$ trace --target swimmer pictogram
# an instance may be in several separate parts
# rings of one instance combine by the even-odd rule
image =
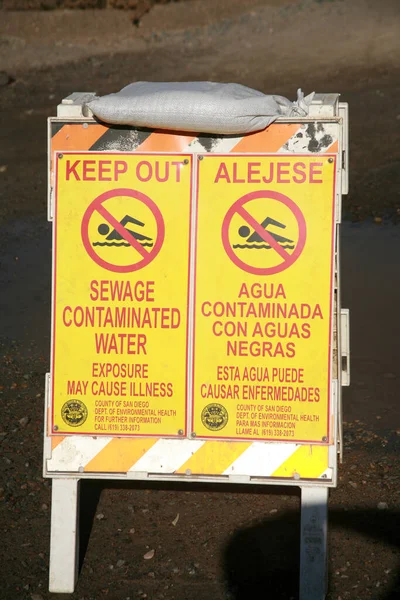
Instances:
[[[122,234],[114,228],[110,231],[110,227],[108,223],[101,223],[98,227],[98,233],[102,236],[107,236],[104,242],[99,241],[93,242],[93,246],[100,246],[128,247],[131,245],[129,241],[126,241],[124,235]],[[153,247],[154,245],[152,238],[127,228],[126,225],[133,224],[137,226],[144,227],[145,223],[128,215],[126,215],[119,223],[125,230],[127,232],[133,236],[143,247]]]
[[[250,227],[244,225],[239,228],[238,233],[242,238],[246,238],[246,244],[235,244],[231,247],[235,248],[245,249],[256,249],[260,250],[262,249],[269,250],[273,248],[270,244],[266,243],[264,238],[254,230],[252,232]],[[295,246],[293,240],[283,237],[267,228],[271,225],[280,228],[285,229],[286,225],[267,216],[259,225],[268,232],[277,243],[281,245],[282,248],[293,250]]]
[[[246,272],[259,275],[272,275],[288,268],[300,257],[306,241],[306,224],[303,214],[295,202],[279,192],[263,190],[249,193],[237,200],[230,208],[225,216],[222,227],[222,240],[225,251],[235,265]],[[291,223],[290,232],[287,237],[278,232],[287,230],[289,221]],[[274,212],[284,215],[279,219],[271,216]],[[254,215],[268,215],[260,219]],[[237,241],[241,237],[243,241]]]
[[[93,200],[86,210],[82,219],[81,232],[83,244],[89,256],[100,266],[108,270],[121,273],[132,272],[146,267],[158,254],[163,244],[165,231],[164,222],[162,215],[157,205],[146,195],[136,190],[122,188],[106,192]],[[137,212],[143,213],[147,216],[141,219],[131,216]],[[122,209],[124,216],[120,219]],[[142,233],[139,229],[143,228]]]

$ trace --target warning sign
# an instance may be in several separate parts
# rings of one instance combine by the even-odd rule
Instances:
[[[65,153],[56,155],[56,199],[54,251],[53,330],[53,431],[57,433],[105,435],[184,435],[186,430],[186,354],[188,315],[189,235],[191,216],[191,156],[176,155]]]
[[[276,156],[225,156],[207,155],[199,164],[197,237],[192,430],[197,437],[325,443],[329,441],[330,370],[335,183],[335,162],[332,156]]]
[[[240,268],[252,274],[269,275],[282,271],[290,266],[299,256],[304,246],[306,237],[306,226],[304,218],[298,206],[286,196],[280,193],[272,191],[260,191],[247,194],[232,205],[225,217],[222,228],[222,240],[226,252],[234,264]],[[270,214],[279,215],[285,222],[279,221],[269,216],[262,218],[260,222],[252,213],[265,214],[265,210]],[[257,250],[262,252],[245,252],[249,250]],[[263,252],[268,249],[272,252]]]
[[[146,266],[153,260],[160,250],[164,239],[164,223],[162,215],[156,204],[146,195],[136,190],[124,189],[115,189],[102,194],[93,201],[85,212],[82,222],[82,239],[86,250],[91,258],[103,268],[116,272],[133,272]],[[143,214],[145,221],[141,221],[137,216]],[[155,238],[150,236],[155,230]],[[119,219],[121,214],[125,215]],[[130,215],[135,213],[136,217]]]

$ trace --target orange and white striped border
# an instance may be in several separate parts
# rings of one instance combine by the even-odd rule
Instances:
[[[228,135],[222,136],[206,134],[159,131],[129,127],[122,128],[98,123],[94,120],[79,120],[67,122],[59,118],[50,118],[48,125],[48,164],[49,174],[48,197],[48,218],[52,220],[52,209],[51,200],[53,192],[54,178],[53,158],[55,152],[79,151],[108,152],[202,153],[284,153],[310,154],[339,152],[340,139],[340,126],[338,121],[324,119],[294,123],[275,122],[262,131],[240,136]]]
[[[201,476],[220,476],[293,479],[318,479],[325,475],[329,480],[329,450],[328,446],[303,445],[287,443],[207,441],[183,439],[125,438],[102,437],[93,438],[77,436],[53,437],[51,457],[47,461],[47,473],[67,473],[91,474],[124,473],[128,476],[141,473],[145,474],[150,473],[164,475]]]
[[[94,121],[84,122],[63,123],[53,118],[49,125],[49,156],[50,160],[56,151],[154,152],[233,153],[294,153],[301,154],[334,153],[338,152],[339,123],[330,121],[295,123],[274,123],[262,131],[242,136],[214,136],[207,134],[195,134],[134,129],[128,127],[123,129],[99,124]]]

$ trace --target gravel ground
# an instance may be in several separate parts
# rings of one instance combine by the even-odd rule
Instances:
[[[54,115],[57,102],[74,90],[108,93],[136,79],[179,80],[198,79],[231,80],[293,98],[299,84],[307,91],[340,91],[351,109],[351,192],[344,202],[346,220],[342,234],[342,268],[343,304],[352,310],[352,386],[344,392],[345,460],[339,471],[339,486],[330,493],[329,518],[329,600],[394,600],[400,597],[399,562],[399,370],[398,358],[400,285],[397,277],[400,243],[399,152],[399,2],[373,2],[368,0],[287,2],[247,0],[246,5],[235,0],[221,2],[192,0],[183,7],[180,3],[154,8],[135,29],[124,12],[9,13],[0,25],[0,205],[0,314],[0,392],[2,412],[0,435],[2,469],[0,527],[2,533],[0,599],[42,600],[64,598],[47,592],[49,547],[50,483],[41,476],[44,374],[49,370],[50,230],[46,220],[46,116]],[[286,599],[297,598],[299,495],[295,488],[256,488],[84,481],[81,496],[81,574],[73,600],[202,599]]]

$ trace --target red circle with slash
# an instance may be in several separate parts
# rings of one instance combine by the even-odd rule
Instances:
[[[278,273],[290,267],[299,257],[304,247],[306,239],[306,223],[303,215],[300,209],[290,198],[279,192],[263,190],[249,193],[237,200],[229,209],[224,219],[222,227],[222,240],[225,251],[234,264],[243,270],[252,274],[259,275],[270,275]],[[269,232],[260,225],[257,221],[245,208],[246,204],[257,199],[270,200],[282,203],[292,212],[296,219],[298,227],[298,240],[294,251],[290,254],[283,248],[279,244]],[[282,258],[282,261],[271,267],[256,267],[240,259],[234,251],[229,238],[229,230],[232,218],[237,214]]]
[[[139,191],[125,188],[120,188],[106,192],[97,197],[88,207],[83,217],[81,228],[81,234],[83,243],[86,250],[90,257],[100,266],[110,271],[122,273],[134,272],[145,267],[157,256],[163,244],[165,233],[165,227],[161,212],[155,203],[147,196]],[[107,209],[105,205],[107,200],[121,196],[130,198],[143,203],[150,209],[155,219],[157,226],[157,236],[153,248],[148,252],[136,239]],[[116,265],[106,261],[98,255],[91,244],[89,237],[89,225],[91,217],[96,211],[116,230],[129,245],[141,255],[141,260],[127,265]]]

